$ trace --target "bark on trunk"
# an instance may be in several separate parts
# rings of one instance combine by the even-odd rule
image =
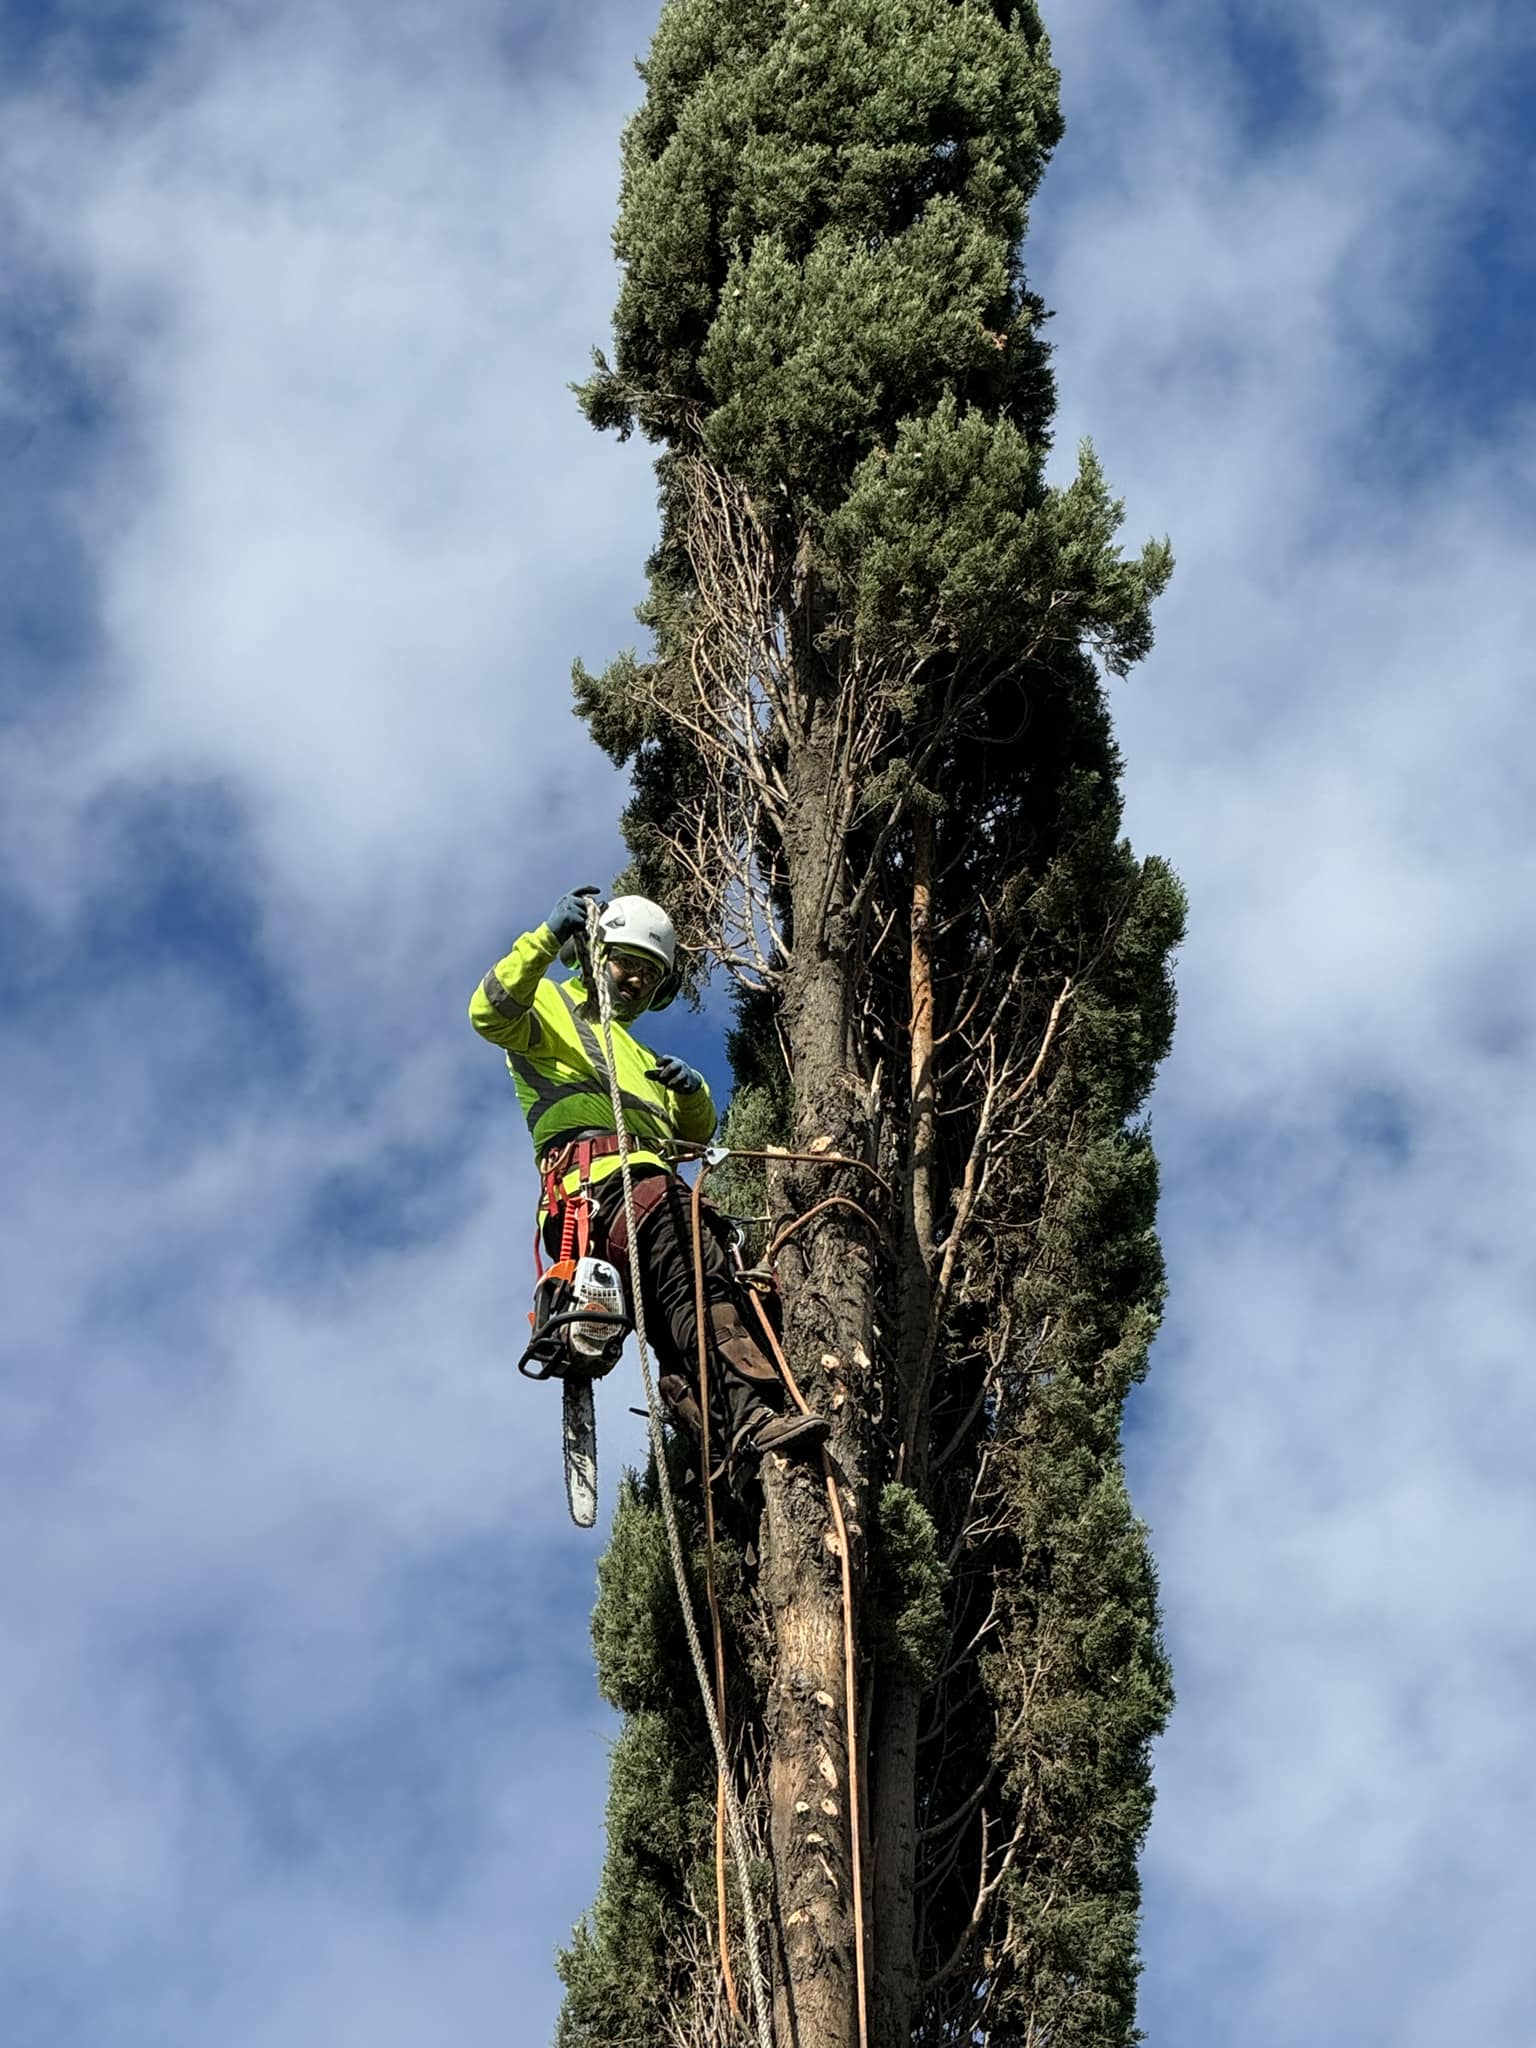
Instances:
[[[768,1780],[782,1968],[777,1974],[774,2033],[784,2048],[849,2048],[857,2042],[854,1934],[850,1872],[848,1756],[843,1710],[843,1662],[838,1560],[831,1550],[825,1492],[817,1467],[772,1460],[775,1470],[765,1475],[764,1568],[760,1582],[774,1621],[774,1672],[767,1705]]]
[[[820,1465],[769,1458],[764,1459],[761,1587],[773,1621],[775,1662],[767,1712],[768,1776],[781,1960],[774,2019],[784,2048],[859,2048],[841,1561]],[[865,1137],[863,1092],[848,1064],[852,965],[826,936],[840,906],[842,855],[837,820],[834,704],[826,697],[817,704],[790,767],[785,843],[794,915],[794,958],[785,989],[786,1026],[794,1057],[797,1144],[830,1137],[836,1150],[860,1154]],[[865,1481],[862,1427],[868,1408],[874,1273],[863,1227],[834,1209],[798,1237],[781,1270],[787,1357],[806,1398],[833,1425],[829,1448],[843,1493],[855,1594],[861,1579]],[[824,1176],[784,1175],[789,1204],[800,1211],[829,1190]]]

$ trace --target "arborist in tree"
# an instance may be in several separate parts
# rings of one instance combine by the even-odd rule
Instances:
[[[628,1234],[613,1111],[595,998],[577,972],[562,982],[547,977],[558,956],[569,959],[587,929],[589,889],[563,894],[544,922],[523,936],[486,976],[470,1002],[470,1020],[481,1035],[503,1048],[529,1126],[542,1183],[540,1229],[551,1256],[560,1244],[564,1204],[591,1196],[591,1246],[628,1276]],[[665,911],[641,896],[620,896],[602,908],[593,973],[606,975],[611,1004],[613,1050],[628,1139],[646,1332],[664,1369],[660,1389],[675,1413],[698,1418],[689,1390],[697,1380],[697,1315],[690,1191],[654,1147],[672,1141],[701,1144],[715,1131],[716,1112],[704,1077],[676,1055],[659,1055],[633,1037],[627,1027],[646,1012],[664,1009],[678,994],[675,931]],[[719,1223],[706,1204],[701,1244],[713,1392],[730,1449],[737,1455],[814,1448],[828,1433],[823,1418],[784,1410],[784,1384],[746,1325]]]

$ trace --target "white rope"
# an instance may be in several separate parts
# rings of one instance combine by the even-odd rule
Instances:
[[[652,1377],[644,1325],[640,1260],[629,1146],[613,1045],[611,995],[601,958],[598,902],[589,898],[587,909],[588,963],[597,998],[618,1147],[628,1239],[631,1297],[652,1451],[658,1475],[665,1528],[691,1657],[695,1668],[725,1800],[726,1814],[737,1870],[759,2048],[773,2048],[772,2014],[760,1954],[760,1936],[750,1882],[744,1831],[723,1735],[687,1583],[686,1567],[662,1433],[662,1413]]]

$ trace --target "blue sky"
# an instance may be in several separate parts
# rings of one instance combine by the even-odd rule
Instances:
[[[586,1631],[596,1544],[565,1523],[552,1402],[511,1374],[527,1294],[528,1153],[496,1062],[462,1017],[473,980],[565,885],[613,874],[622,785],[566,712],[566,669],[629,643],[655,511],[645,453],[591,435],[565,391],[607,331],[618,141],[649,6],[321,5],[10,8],[0,23],[0,1098],[0,1286],[0,2030],[9,2048],[301,2048],[547,2040],[558,2000],[550,1956],[592,1893],[611,1723],[592,1689]],[[1182,1703],[1158,1756],[1159,1805],[1148,1851],[1144,2023],[1155,2045],[1525,2048],[1532,2002],[1533,1304],[1530,1252],[1536,441],[1532,407],[1531,30],[1512,8],[1081,0],[1050,12],[1070,128],[1036,205],[1031,267],[1056,314],[1062,459],[1091,432],[1137,539],[1167,530],[1180,558],[1152,659],[1116,693],[1132,834],[1176,863],[1194,898],[1178,1043],[1155,1101],[1173,1294],[1130,1444],[1136,1495],[1153,1528]],[[716,1025],[670,1013],[666,1041],[726,1080]],[[609,1488],[639,1429],[610,1381],[602,1417]]]

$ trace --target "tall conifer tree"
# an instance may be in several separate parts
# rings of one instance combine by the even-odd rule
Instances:
[[[852,1732],[843,1711],[842,1562],[817,1469],[765,1459],[759,1499],[724,1511],[716,1558],[738,1785],[762,1854],[743,1882],[762,1903],[780,2048],[850,2048],[859,2038],[849,1773],[859,1772],[870,2042],[1110,2048],[1134,2039],[1139,1850],[1150,1808],[1148,1749],[1171,1704],[1150,1559],[1121,1477],[1121,1405],[1144,1368],[1161,1301],[1155,1166],[1140,1111],[1173,1024],[1168,964],[1184,911],[1173,875],[1125,845],[1104,683],[1144,655],[1169,549],[1120,550],[1119,513],[1087,448],[1070,483],[1047,482],[1053,376],[1021,253],[1028,205],[1061,127],[1055,71],[1032,0],[667,0],[643,74],[647,97],[625,135],[615,349],[581,392],[592,423],[657,443],[662,525],[643,613],[650,649],[576,678],[577,706],[612,759],[633,769],[628,882],[670,905],[688,942],[738,981],[733,1140],[829,1150],[877,1168],[738,1170],[731,1201],[766,1205],[779,1229],[823,1203],[778,1255],[787,1354],[806,1395],[835,1423],[830,1451],[848,1516],[859,1707]],[[627,1718],[613,1759],[608,1859],[595,1907],[565,1955],[561,2048],[751,2041],[723,1994],[714,1915],[714,1763],[685,1657],[652,1471],[624,1492],[593,1618],[601,1686]]]

